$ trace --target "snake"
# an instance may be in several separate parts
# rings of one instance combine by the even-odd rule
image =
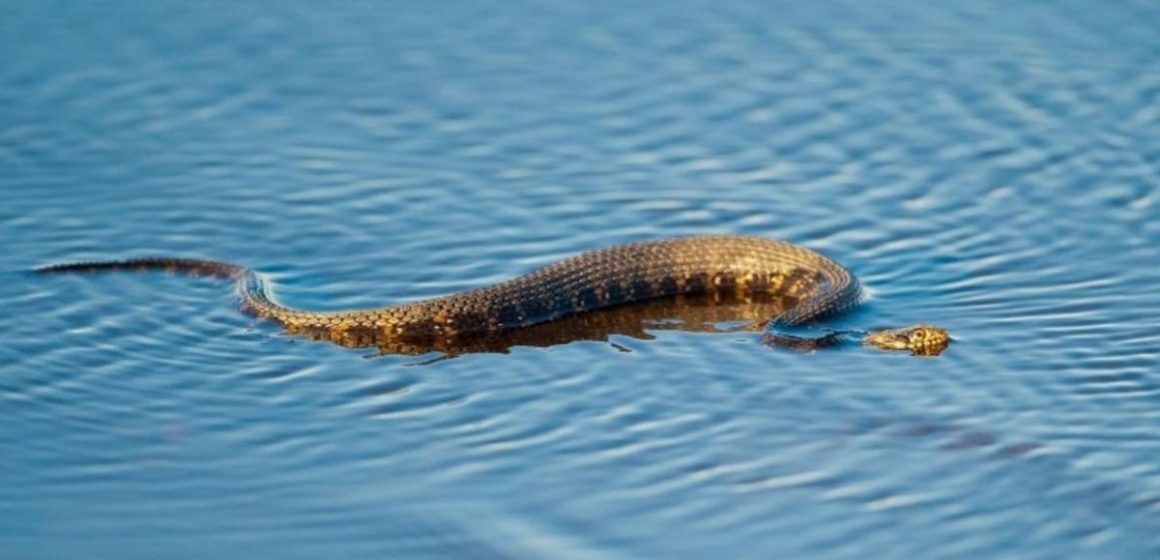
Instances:
[[[409,347],[424,346],[454,348],[457,342],[484,335],[502,334],[602,309],[663,298],[701,296],[722,297],[775,296],[785,303],[783,311],[762,324],[764,344],[813,350],[855,337],[866,346],[926,356],[941,354],[951,339],[944,328],[923,323],[904,328],[863,331],[831,331],[815,338],[796,333],[795,329],[850,310],[864,299],[861,284],[848,269],[817,252],[786,241],[746,235],[701,235],[628,243],[583,252],[506,281],[438,297],[375,308],[329,311],[295,309],[277,302],[267,277],[249,268],[225,262],[193,258],[155,257],[53,264],[35,269],[45,274],[123,270],[160,271],[233,280],[244,311],[280,324],[290,333],[307,333],[333,341],[372,334],[378,340],[406,341]]]

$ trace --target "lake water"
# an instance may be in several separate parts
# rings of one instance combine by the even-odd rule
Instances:
[[[1160,37],[1156,2],[800,2],[542,3],[90,2],[5,0],[0,5],[0,554],[10,559],[282,558],[1156,558],[1160,552]],[[806,355],[762,347],[753,333],[656,332],[456,357],[381,356],[297,337],[240,313],[227,283],[162,275],[36,276],[29,269],[52,262],[168,254],[223,259],[267,272],[287,304],[324,309],[382,305],[486,285],[589,248],[695,233],[740,233],[788,239],[829,255],[853,270],[874,293],[865,306],[830,323],[840,328],[936,322],[956,338],[944,356],[923,359],[848,346]]]

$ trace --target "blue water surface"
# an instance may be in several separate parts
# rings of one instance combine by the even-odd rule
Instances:
[[[287,558],[1157,558],[1160,554],[1160,140],[1160,6],[1154,2],[839,2],[234,2],[2,0],[0,8],[0,556],[7,559]],[[656,332],[651,340],[625,336],[434,361],[312,342],[240,313],[229,286],[218,281],[149,275],[36,276],[28,270],[52,262],[154,255],[198,256],[240,263],[268,273],[285,303],[319,310],[381,305],[483,286],[589,248],[694,233],[740,233],[788,239],[829,255],[851,268],[874,294],[862,308],[832,322],[838,328],[937,322],[956,337],[947,354],[926,360],[849,346],[807,355],[762,347],[753,333]]]

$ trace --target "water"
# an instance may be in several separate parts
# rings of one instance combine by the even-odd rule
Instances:
[[[0,3],[0,331],[0,556],[7,558],[730,558],[1155,558],[1160,546],[1160,43],[1156,3],[849,2],[628,5],[621,3],[352,3],[6,2]],[[752,334],[669,331],[465,356],[431,363],[302,340],[238,313],[227,285],[151,274],[37,278],[30,267],[65,260],[168,254],[220,258],[268,272],[288,304],[316,308],[367,307],[485,285],[588,248],[710,231],[792,239],[845,263],[874,291],[868,305],[832,323],[840,328],[937,322],[957,338],[943,357],[924,359],[848,347],[806,355],[763,348]]]

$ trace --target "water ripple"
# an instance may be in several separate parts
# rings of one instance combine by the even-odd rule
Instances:
[[[19,555],[136,557],[124,544],[191,557],[270,556],[269,543],[294,543],[283,555],[363,557],[922,557],[1155,557],[1160,506],[1156,402],[1160,399],[1159,261],[1160,152],[1157,103],[1155,5],[1137,0],[1098,10],[1070,1],[1012,9],[987,0],[959,5],[836,1],[778,6],[744,0],[706,7],[683,0],[668,11],[603,2],[499,10],[454,1],[441,9],[241,5],[228,10],[167,2],[93,7],[55,2],[10,5],[0,24],[0,148],[0,227],[7,251],[0,258],[0,410],[0,516],[0,542]],[[383,356],[305,340],[239,313],[226,283],[151,275],[40,277],[25,272],[53,261],[173,254],[224,259],[268,272],[285,302],[324,309],[381,305],[483,286],[593,247],[668,236],[726,232],[787,238],[832,256],[854,270],[873,294],[865,306],[831,324],[851,328],[931,322],[949,326],[956,341],[939,359],[921,360],[849,347],[804,355],[765,348],[750,334],[665,331],[451,358]]]

